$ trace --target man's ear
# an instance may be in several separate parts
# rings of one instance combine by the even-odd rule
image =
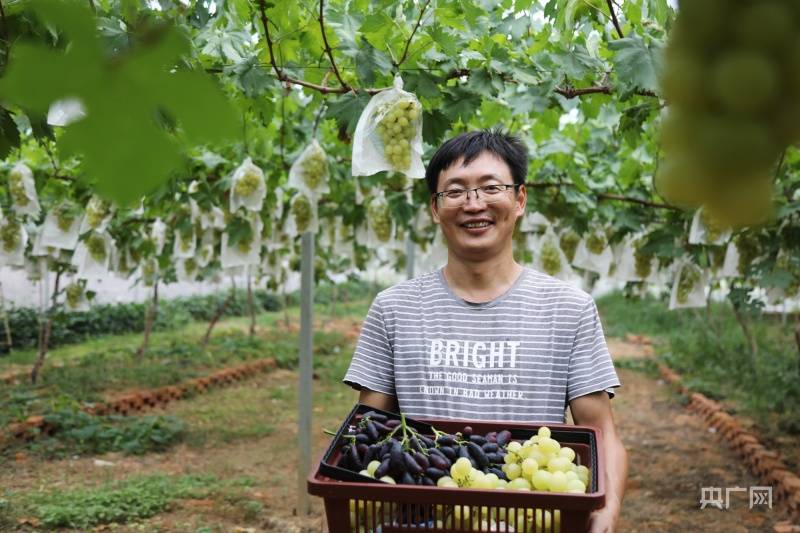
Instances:
[[[520,185],[515,199],[516,203],[516,213],[518,218],[524,216],[527,200],[527,193],[524,185]]]
[[[437,200],[436,196],[432,195],[430,201],[430,205],[432,217],[435,224],[439,224],[440,222],[438,211],[438,207]]]

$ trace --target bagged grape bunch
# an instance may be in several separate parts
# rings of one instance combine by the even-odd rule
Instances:
[[[80,234],[81,218],[79,209],[71,202],[65,201],[60,203],[52,209],[48,213],[43,224],[41,237],[43,246],[68,250],[74,250],[77,244]]]
[[[264,199],[266,195],[266,185],[263,172],[260,168],[253,164],[249,156],[234,172],[231,179],[230,201],[229,208],[231,212],[235,212],[240,206],[250,211],[260,211],[263,205]]]
[[[602,276],[608,275],[613,258],[613,254],[611,249],[608,245],[607,239],[605,233],[601,230],[595,230],[584,236],[579,243],[575,252],[575,256],[572,265],[576,267],[596,273]]]
[[[732,232],[730,228],[726,227],[718,222],[706,208],[700,208],[695,212],[690,229],[689,240],[689,244],[723,245],[730,237]]]
[[[665,54],[661,86],[670,108],[662,129],[662,143],[666,157],[656,177],[656,188],[669,202],[688,207],[705,206],[718,222],[736,227],[758,224],[770,217],[774,169],[783,150],[800,139],[800,45],[796,37],[800,34],[800,5],[794,0],[707,0],[681,3]]]
[[[392,241],[393,233],[393,221],[390,207],[384,195],[382,193],[374,195],[367,208],[367,219],[369,230],[369,239],[374,244],[386,244]]]
[[[90,308],[85,289],[85,282],[77,281],[77,280],[67,285],[64,291],[65,297],[65,306],[68,311],[86,311]]]
[[[706,295],[705,291],[707,284],[707,275],[696,265],[688,261],[685,261],[677,266],[670,297],[669,310],[684,308],[697,308],[706,306]]]
[[[113,208],[109,203],[94,195],[86,205],[84,218],[80,230],[81,234],[91,230],[99,232],[103,232],[108,226],[113,215]]]
[[[239,235],[238,239],[233,239],[230,229],[223,232],[221,246],[221,265],[223,269],[246,267],[250,265],[257,265],[260,261],[262,239],[261,234],[263,227],[263,223],[260,218],[256,213],[251,213],[249,217],[245,220],[239,219],[231,224],[245,224],[249,226],[249,230]]]
[[[33,174],[30,168],[22,162],[17,162],[12,168],[8,176],[8,188],[11,199],[14,212],[20,215],[27,215],[33,217],[37,217],[40,212],[40,207],[36,190]]]
[[[317,197],[330,191],[329,190],[328,183],[329,171],[326,153],[315,138],[303,151],[290,168],[288,185],[299,190],[304,190]]]
[[[0,265],[19,267],[25,266],[25,251],[28,241],[28,234],[22,223],[9,215],[9,216],[0,219]]]
[[[634,270],[637,280],[642,281],[646,281],[652,283],[658,283],[658,259],[650,252],[646,251],[646,241],[644,237],[634,239],[632,243],[634,264]]]
[[[197,279],[200,269],[197,261],[192,257],[178,259],[176,262],[176,274],[178,281],[185,282],[193,282]]]
[[[580,241],[580,236],[574,231],[570,229],[566,229],[560,234],[559,241],[559,246],[563,252],[568,262],[571,263],[574,259],[577,248]]]
[[[299,190],[296,195],[291,200],[289,216],[286,232],[290,236],[299,235],[306,232],[317,233],[318,230],[317,205],[316,199],[307,193]]]
[[[159,278],[160,270],[158,259],[154,257],[148,257],[143,262],[140,268],[140,280],[145,287],[153,287]]]
[[[108,233],[93,232],[89,233],[87,237],[77,245],[72,259],[72,263],[77,269],[77,276],[83,279],[102,279],[108,276],[112,257],[115,253],[113,240]]]
[[[569,263],[559,244],[559,239],[555,234],[551,227],[544,234],[539,240],[534,262],[534,268],[554,277],[561,279],[567,279],[572,273]]]
[[[425,171],[422,161],[422,108],[416,97],[411,93],[404,91],[402,79],[398,76],[394,81],[394,87],[374,95],[359,118],[354,135],[352,159],[352,172],[353,176],[370,175],[383,171],[393,171],[402,173],[411,178],[424,178]]]

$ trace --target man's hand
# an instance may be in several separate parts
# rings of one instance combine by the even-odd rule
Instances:
[[[359,395],[359,403],[375,408],[396,413],[399,411],[397,400],[395,396],[382,393],[363,388],[362,388]]]
[[[601,430],[604,450],[603,456],[605,469],[606,506],[591,514],[589,533],[609,533],[614,531],[618,520],[626,484],[628,464],[626,451],[617,433],[612,414],[609,397],[605,391],[600,391],[573,399],[570,403],[570,408],[574,422],[579,425],[585,425],[597,427]]]

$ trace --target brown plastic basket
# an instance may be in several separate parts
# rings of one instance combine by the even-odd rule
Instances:
[[[535,491],[495,490],[432,487],[411,485],[391,485],[336,467],[343,442],[342,434],[371,407],[357,405],[342,426],[314,472],[309,476],[307,485],[309,493],[323,498],[328,530],[332,533],[368,532],[383,533],[407,533],[411,531],[459,532],[470,531],[481,532],[496,531],[522,533],[584,533],[587,529],[591,512],[605,505],[605,490],[601,432],[598,428],[560,424],[545,424],[551,429],[553,438],[576,451],[576,462],[587,466],[592,474],[587,494],[554,493]],[[456,432],[468,424],[476,434],[509,429],[514,440],[524,440],[536,433],[542,424],[521,424],[502,421],[482,421],[419,419],[406,421],[430,436],[424,429],[432,425],[441,431]]]

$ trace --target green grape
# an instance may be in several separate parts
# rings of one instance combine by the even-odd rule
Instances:
[[[759,256],[760,250],[760,244],[756,235],[748,232],[740,234],[735,240],[734,243],[739,254],[738,267],[740,273],[743,274],[747,271],[753,261]]]
[[[253,242],[253,237],[251,234],[250,236],[240,239],[237,244],[237,248],[240,253],[245,254],[249,253],[251,249]]]
[[[779,79],[777,70],[769,58],[763,54],[747,51],[736,51],[726,55],[717,62],[711,75],[713,91],[719,101],[728,111],[739,114],[757,113],[772,102],[777,94]]]
[[[388,205],[384,202],[376,201],[369,205],[367,214],[370,226],[378,239],[382,242],[386,242],[391,239],[392,231],[392,219],[390,210]]]
[[[707,242],[716,242],[727,229],[727,228],[712,216],[712,214],[705,209],[702,209],[700,213],[700,220],[705,230],[706,237]]]
[[[307,154],[301,165],[303,181],[312,190],[316,190],[324,180],[328,173],[327,159],[324,150],[315,144],[313,149]]]
[[[65,290],[67,303],[70,308],[76,308],[80,303],[83,293],[83,288],[78,283],[73,283],[68,286]]]
[[[20,243],[22,231],[21,223],[11,220],[6,220],[4,224],[0,228],[0,240],[2,240],[4,251],[9,253],[14,251]]]
[[[575,253],[581,237],[575,232],[571,230],[569,230],[562,234],[559,241],[559,245],[561,249],[570,263],[574,260]]]
[[[601,232],[594,232],[588,236],[586,240],[586,247],[591,253],[596,255],[601,254],[606,247],[607,243],[605,235]]]
[[[187,258],[184,262],[184,269],[187,274],[191,276],[196,272],[198,268],[198,264],[194,258]]]
[[[186,252],[190,250],[193,238],[193,233],[192,228],[188,228],[179,231],[180,247],[181,251]]]
[[[92,197],[88,203],[86,209],[86,219],[90,228],[97,229],[102,223],[109,213],[109,205],[97,197]]]
[[[244,197],[248,197],[254,193],[259,187],[263,180],[262,179],[255,169],[247,169],[241,177],[237,181],[235,187],[235,193],[239,196]]]
[[[792,38],[796,28],[793,22],[795,15],[791,13],[788,3],[779,1],[760,0],[744,7],[737,17],[733,28],[734,32],[740,42],[749,48],[759,48],[778,51]]]
[[[311,225],[313,217],[313,209],[310,201],[304,194],[299,194],[292,203],[291,209],[295,222],[297,230],[300,233],[307,231]]]
[[[402,171],[409,169],[411,159],[411,143],[416,135],[418,120],[421,110],[419,104],[415,100],[408,98],[398,100],[379,110],[377,114],[383,114],[376,127],[384,148],[384,156],[395,170]]]
[[[107,255],[105,243],[105,239],[98,234],[94,233],[86,240],[86,246],[91,257],[97,262],[101,263],[105,261]]]
[[[548,240],[543,243],[540,252],[540,262],[543,269],[549,275],[554,276],[561,271],[563,266],[562,264],[560,251],[553,240]]]
[[[669,50],[669,59],[666,63],[665,70],[661,79],[661,83],[664,96],[671,104],[677,104],[687,109],[696,110],[704,110],[708,103],[708,96],[705,87],[707,83],[706,76],[707,67],[704,63],[702,58],[687,53],[683,51]]]
[[[677,301],[682,304],[686,303],[695,286],[700,280],[700,272],[698,268],[692,265],[687,264],[682,268],[678,282],[677,295]]]
[[[652,271],[652,263],[653,255],[648,253],[644,252],[644,240],[640,239],[634,245],[634,253],[635,271],[637,276],[642,279],[647,279],[650,275]]]
[[[725,259],[726,251],[725,247],[714,246],[709,249],[710,262],[714,270],[718,270],[722,268],[724,264]]]
[[[71,206],[66,203],[62,203],[55,208],[54,211],[56,218],[56,224],[60,231],[65,232],[69,231],[76,218],[75,214]]]
[[[15,204],[21,207],[25,207],[29,204],[30,200],[25,189],[23,174],[18,170],[13,170],[9,175],[9,191],[14,203]]]

